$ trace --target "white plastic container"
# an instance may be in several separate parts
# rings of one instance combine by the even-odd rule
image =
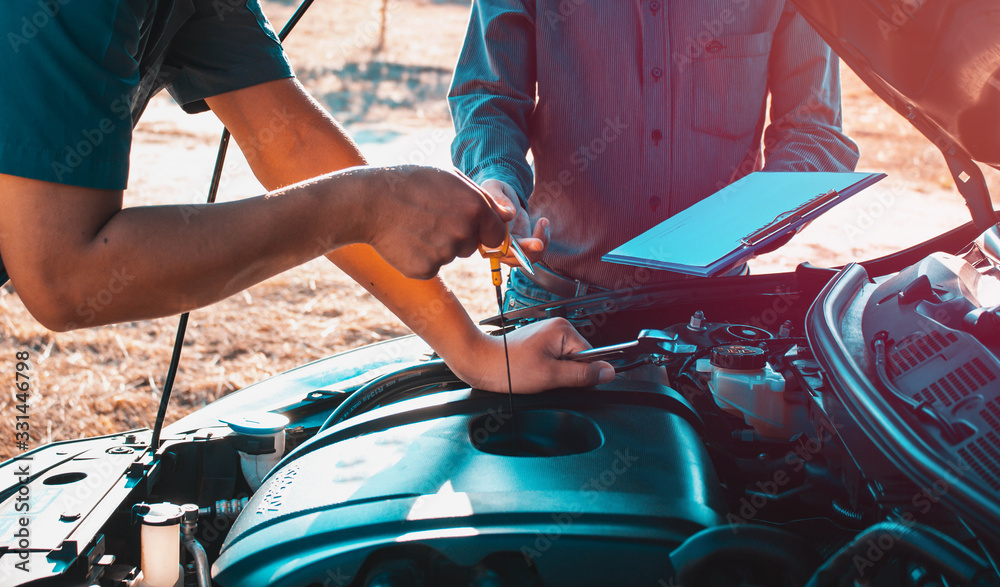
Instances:
[[[270,412],[258,412],[243,415],[225,422],[238,436],[238,452],[244,477],[251,489],[255,492],[260,486],[264,478],[283,456],[285,451],[285,429],[289,422],[288,417]]]
[[[723,410],[740,417],[760,435],[769,437],[786,439],[804,429],[808,419],[805,404],[785,394],[785,381],[782,375],[774,370],[767,362],[763,351],[757,347],[741,345],[727,345],[714,350],[711,361],[699,361],[698,371],[711,372],[710,388],[716,404]]]
[[[142,524],[140,532],[141,546],[140,558],[141,572],[134,585],[145,587],[173,587],[182,585],[182,576],[180,562],[180,524],[183,513],[179,506],[169,503],[158,503],[149,505],[149,510],[142,518]]]

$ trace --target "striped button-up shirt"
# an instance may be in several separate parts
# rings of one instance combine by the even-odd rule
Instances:
[[[566,276],[609,288],[629,287],[650,279],[647,271],[599,261],[601,255],[755,169],[849,171],[857,163],[857,147],[842,132],[837,58],[787,1],[774,0],[475,0],[449,98],[457,134],[452,148],[455,165],[479,182],[492,178],[507,182],[526,201],[531,218],[549,217],[552,240],[543,262]],[[770,123],[765,131],[766,107],[770,96]]]

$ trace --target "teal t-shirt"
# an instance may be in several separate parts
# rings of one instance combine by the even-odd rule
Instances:
[[[151,97],[164,87],[187,112],[206,110],[203,98],[294,75],[273,30],[255,0],[6,0],[0,12],[0,32],[7,34],[0,47],[0,173],[70,185],[103,189],[126,189],[132,129]]]

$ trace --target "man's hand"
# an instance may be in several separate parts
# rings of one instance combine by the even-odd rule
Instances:
[[[382,181],[373,181],[372,205],[367,208],[362,224],[368,226],[366,241],[391,265],[409,278],[428,279],[436,275],[440,267],[458,256],[465,257],[475,252],[481,243],[487,246],[499,246],[505,238],[506,230],[500,212],[507,214],[473,182],[460,173],[429,167],[402,166],[390,168],[372,168],[358,173],[377,173]]]
[[[535,323],[508,333],[507,338],[510,361],[511,384],[515,393],[528,394],[560,387],[586,387],[610,381],[614,378],[614,368],[607,362],[586,363],[563,359],[566,355],[591,348],[567,320],[556,318]],[[459,377],[476,388],[498,392],[508,392],[507,372],[502,337],[483,334],[477,344],[470,347],[459,357],[442,356]]]
[[[482,188],[500,207],[508,212],[500,214],[507,220],[512,237],[516,238],[522,249],[533,263],[540,261],[549,243],[549,222],[547,218],[539,218],[532,230],[530,218],[526,211],[521,207],[519,199],[512,187],[503,181],[492,179],[487,179],[480,184]],[[507,255],[501,261],[513,267],[521,266],[513,255]]]

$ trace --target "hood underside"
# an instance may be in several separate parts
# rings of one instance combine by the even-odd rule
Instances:
[[[879,97],[907,119],[943,153],[978,226],[985,230],[997,222],[976,161],[1000,169],[1000,3],[993,0],[792,0],[800,12],[835,51]]]
[[[1000,4],[993,0],[837,0],[794,0],[801,13],[841,57],[879,96],[912,122],[939,147],[956,146],[976,160],[1000,169]]]

